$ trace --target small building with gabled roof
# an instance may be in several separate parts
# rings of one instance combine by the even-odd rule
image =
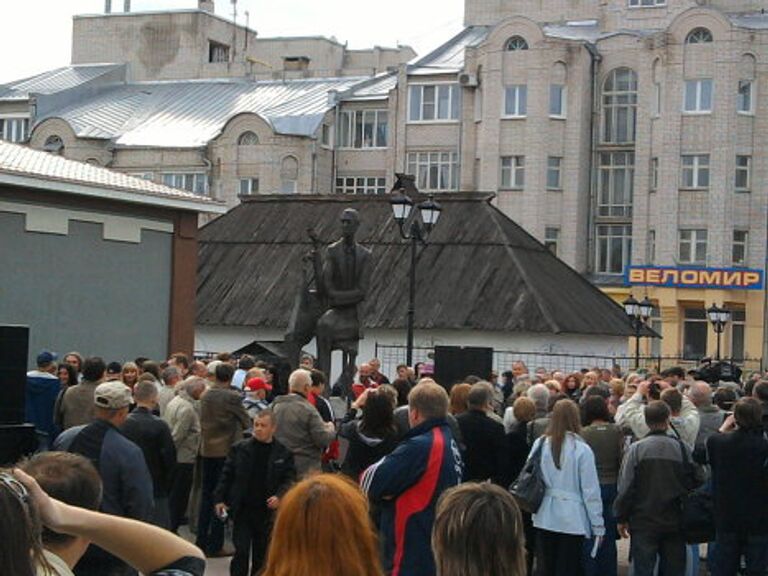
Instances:
[[[30,327],[30,363],[42,347],[63,352],[74,350],[122,362],[140,356],[163,359],[172,351],[192,351],[194,322],[198,219],[201,213],[221,214],[226,211],[224,205],[211,199],[44,152],[0,141],[0,270],[0,325],[26,325]]]
[[[502,350],[523,350],[533,352],[565,352],[575,355],[624,356],[631,329],[623,309],[558,258],[491,203],[492,195],[473,193],[441,194],[442,215],[418,261],[415,327],[417,346],[452,345],[487,346]],[[201,229],[198,275],[197,351],[237,350],[253,341],[281,340],[302,281],[303,258],[312,247],[306,230],[313,229],[324,244],[340,238],[339,218],[343,208],[357,208],[362,218],[357,240],[372,250],[372,280],[360,317],[365,335],[360,348],[360,360],[373,357],[376,345],[404,344],[408,296],[409,246],[401,240],[387,196],[372,197],[309,195],[300,196],[266,195],[251,198]]]

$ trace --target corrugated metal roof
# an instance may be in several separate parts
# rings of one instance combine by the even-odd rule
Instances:
[[[123,66],[122,64],[92,64],[87,65],[75,65],[59,68],[39,74],[35,76],[5,84],[0,86],[0,100],[26,100],[32,93],[51,94],[75,87],[95,79],[100,76],[114,71]]]
[[[385,73],[361,84],[360,86],[354,88],[343,95],[342,99],[346,101],[353,100],[374,100],[386,98],[391,90],[397,86],[398,77],[396,73]]]
[[[469,46],[478,46],[487,36],[491,27],[483,26],[471,26],[466,28],[447,42],[425,56],[414,61],[409,66],[408,75],[423,75],[453,72],[458,72],[463,69],[465,48]]]
[[[594,42],[598,40],[601,34],[600,27],[597,21],[592,20],[577,23],[547,24],[543,26],[543,31],[546,36],[571,40],[578,40],[590,42]]]
[[[158,199],[186,201],[197,205],[200,211],[224,212],[224,208],[222,204],[209,198],[130,176],[122,173],[55,155],[16,144],[0,141],[0,179],[5,175],[28,177],[41,180],[47,183],[54,181],[102,189],[108,189],[137,195],[137,199],[143,197],[145,203],[151,203],[150,199],[154,198]]]
[[[768,29],[768,14],[762,13],[753,13],[751,14],[732,14],[727,16],[734,25],[742,28],[759,30]]]
[[[82,100],[76,104],[50,112],[40,119],[58,117],[68,122],[79,137],[114,139],[115,146],[132,147],[200,148],[220,134],[228,120],[240,113],[255,113],[265,119],[278,134],[310,136],[315,133],[325,114],[332,106],[329,100],[329,90],[345,91],[365,79],[357,77],[278,81],[207,80],[135,83],[101,90],[97,96]]]

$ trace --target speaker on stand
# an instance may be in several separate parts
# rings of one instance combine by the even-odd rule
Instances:
[[[461,382],[468,376],[472,375],[484,379],[489,378],[493,368],[493,348],[485,347],[436,346],[434,359],[435,367],[435,380],[448,390],[455,384]]]
[[[0,325],[0,465],[11,465],[25,455],[32,453],[37,447],[34,425],[25,423],[25,396],[29,333],[29,328],[25,326]]]

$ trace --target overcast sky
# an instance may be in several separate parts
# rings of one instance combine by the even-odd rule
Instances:
[[[262,36],[293,35],[316,35],[333,36],[355,49],[374,45],[393,46],[398,43],[411,45],[421,55],[447,39],[461,28],[464,0],[238,0],[238,22],[244,23],[244,11],[250,12],[250,25]],[[0,83],[22,78],[70,63],[71,49],[71,17],[76,14],[90,14],[104,12],[104,0],[0,0],[0,21],[2,28],[0,39]],[[197,0],[132,0],[132,11],[197,7]],[[231,0],[216,0],[216,13],[232,18]],[[113,10],[122,10],[123,0],[112,0]]]

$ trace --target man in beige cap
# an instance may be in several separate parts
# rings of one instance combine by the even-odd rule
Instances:
[[[132,398],[131,390],[122,382],[112,381],[100,384],[94,389],[94,421],[90,424],[73,427],[67,430],[58,437],[54,445],[54,450],[65,451],[82,455],[91,460],[99,472],[103,483],[103,498],[100,511],[110,514],[145,521],[149,520],[153,507],[153,486],[151,477],[141,449],[121,434],[119,428],[127,418]],[[92,545],[77,567],[88,567],[92,574],[109,574],[126,566],[123,561]]]

